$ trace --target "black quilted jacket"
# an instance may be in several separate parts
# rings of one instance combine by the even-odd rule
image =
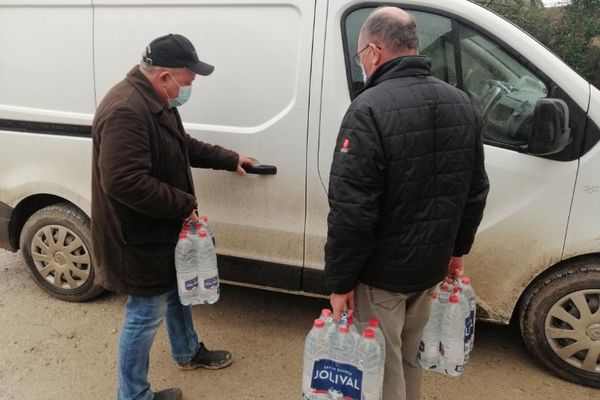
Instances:
[[[482,216],[489,187],[485,170],[480,115],[465,93],[431,76],[429,59],[420,56],[394,58],[378,68],[368,82],[366,87],[352,103],[343,120],[334,152],[329,185],[328,239],[325,249],[326,286],[334,293],[348,293],[360,282],[386,290],[407,293],[427,289],[444,278],[451,255],[461,256],[469,252]]]

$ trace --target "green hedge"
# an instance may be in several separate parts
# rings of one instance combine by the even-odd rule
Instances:
[[[600,88],[600,19],[600,0],[573,0],[561,8],[545,8],[538,2],[529,0],[511,1],[477,0],[480,4],[500,14],[525,30],[554,52],[579,73],[597,87]]]

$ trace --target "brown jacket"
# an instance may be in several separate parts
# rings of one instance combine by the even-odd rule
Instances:
[[[150,83],[138,68],[134,67],[125,79],[112,88],[102,101],[95,116],[92,129],[93,145],[92,194],[92,239],[95,271],[99,282],[105,289],[137,296],[151,296],[164,293],[176,285],[174,251],[182,221],[196,206],[190,166],[236,171],[239,156],[235,152],[197,141],[185,133],[177,108],[168,109],[163,106]]]

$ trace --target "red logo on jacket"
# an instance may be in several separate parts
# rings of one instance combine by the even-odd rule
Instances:
[[[343,141],[342,148],[341,146],[340,152],[347,153],[349,148],[350,142],[348,138],[345,138]]]

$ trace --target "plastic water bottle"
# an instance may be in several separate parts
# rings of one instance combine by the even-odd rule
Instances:
[[[444,315],[452,287],[447,278],[436,287],[432,297],[433,299],[430,312],[430,316],[424,330],[419,348],[418,359],[422,368],[430,370],[440,370],[442,361],[440,352],[443,351],[440,341],[442,333]]]
[[[383,356],[379,345],[376,340],[376,332],[368,327],[364,332],[363,337],[359,344],[357,351],[357,363],[363,374],[362,379],[362,400],[380,400],[382,393],[382,372],[381,365]]]
[[[465,322],[469,314],[469,310],[468,305],[461,293],[450,295],[442,323],[441,341],[442,357],[442,365],[446,374],[450,376],[457,376],[461,374],[464,368],[465,358]]]
[[[195,304],[212,304],[218,301],[220,290],[216,254],[214,246],[211,239],[206,231],[200,231],[198,234],[199,239],[198,256],[199,261],[197,266],[198,284],[199,289],[197,293]]]
[[[350,331],[350,332],[354,337],[356,342],[358,343],[361,338],[361,336],[353,318],[353,316],[349,316],[347,319],[347,323],[349,327]]]
[[[334,338],[331,353],[331,358],[336,361],[342,363],[355,363],[356,341],[353,335],[350,333],[350,329],[348,325],[339,325],[337,334]]]
[[[439,297],[437,297],[443,300],[441,301],[447,301],[449,296],[452,291],[453,287],[453,285],[446,282],[443,282],[437,287],[436,292],[437,292]]]
[[[368,329],[374,330],[375,334],[375,339],[379,346],[384,357],[386,354],[385,339],[383,335],[383,333],[380,328],[380,321],[376,318],[372,318],[368,323]]]
[[[313,326],[305,341],[304,356],[302,389],[303,395],[303,399],[311,399],[316,398],[311,392],[311,383],[313,375],[313,367],[316,360],[319,359],[328,357],[329,344],[329,340],[325,326],[326,325],[324,321],[320,319],[315,319]]]
[[[386,347],[385,342],[385,338],[380,328],[380,323],[378,319],[374,318],[369,321],[367,329],[373,330],[375,334],[375,339],[379,347],[381,352],[380,367],[381,371],[380,375],[381,383],[381,388],[383,384],[384,373],[385,369]]]
[[[199,284],[197,264],[198,258],[198,249],[197,242],[193,239],[185,231],[180,233],[178,241],[175,248],[175,261],[177,282],[180,300],[183,305],[189,305],[193,304],[194,300],[198,295],[199,289]]]
[[[440,368],[440,340],[444,311],[444,306],[440,299],[440,292],[434,292],[432,296],[433,300],[431,306],[430,315],[423,332],[418,354],[418,360],[422,368],[427,370]]]
[[[216,244],[214,233],[210,226],[208,222],[208,217],[206,216],[201,216],[203,217],[199,217],[199,223],[207,232],[213,243],[213,245],[217,245]]]
[[[333,339],[332,340],[333,337],[336,333],[337,329],[337,325],[334,319],[332,311],[328,309],[322,309],[320,317],[320,319],[324,321],[327,334],[331,343]]]
[[[474,340],[475,323],[476,315],[476,299],[474,290],[468,277],[464,277],[460,279],[463,289],[463,295],[467,302],[469,306],[469,314],[468,318],[466,322],[465,339],[466,343],[465,356],[465,362],[468,361],[471,352],[473,348]]]

